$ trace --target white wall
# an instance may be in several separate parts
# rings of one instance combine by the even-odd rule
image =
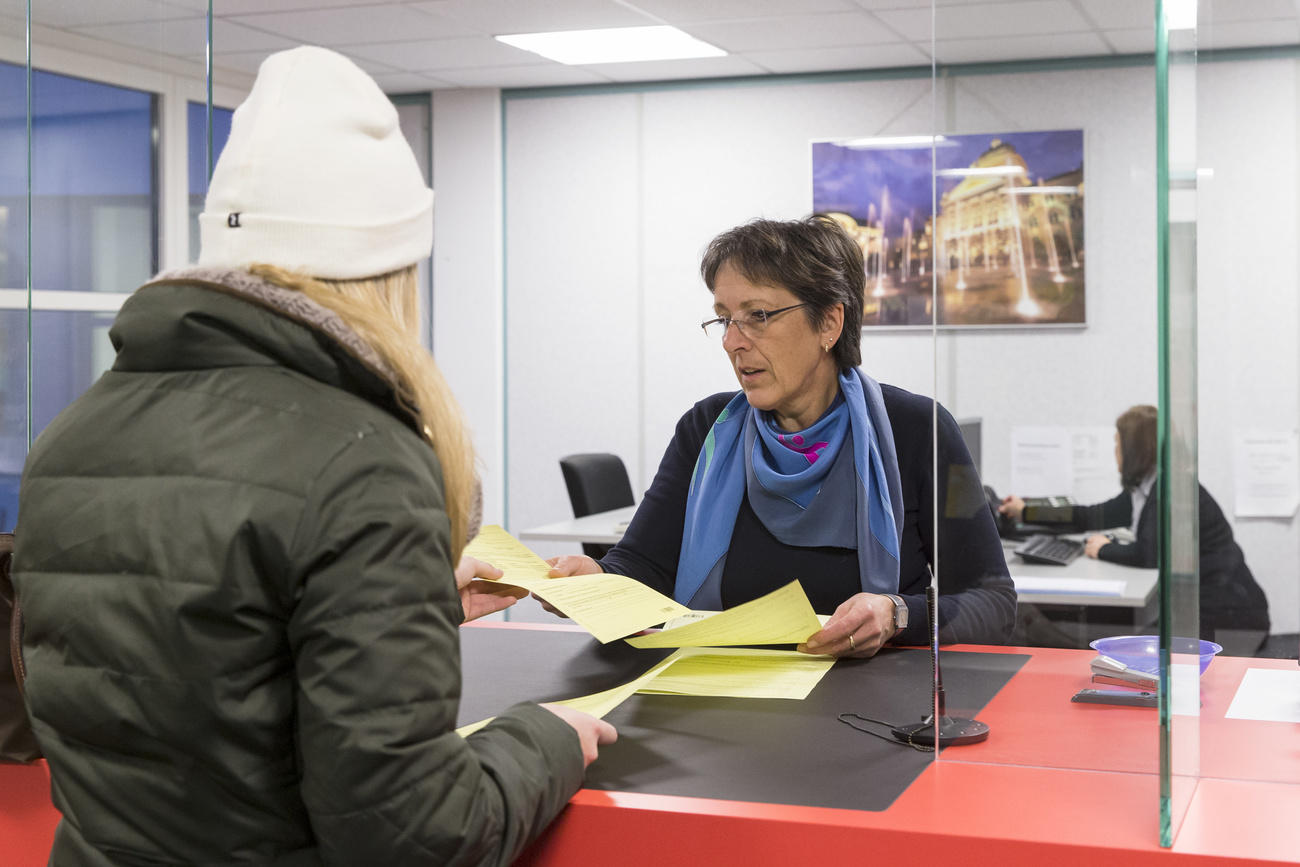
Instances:
[[[699,254],[712,235],[756,216],[795,218],[811,211],[809,139],[845,136],[1077,128],[1085,130],[1087,328],[1077,329],[962,330],[939,333],[868,330],[864,336],[864,368],[882,380],[938,397],[957,415],[983,417],[985,480],[1004,489],[1010,479],[1009,432],[1016,424],[1110,425],[1125,407],[1157,399],[1153,72],[1139,67],[943,78],[933,95],[929,79],[691,87],[512,98],[505,102],[507,524],[515,531],[571,514],[556,461],[567,452],[610,450],[623,456],[638,492],[648,486],[677,418],[702,396],[736,386],[721,351],[698,332],[711,304],[697,274]],[[1205,63],[1200,93],[1201,149],[1232,205],[1208,207],[1214,188],[1206,188],[1200,210],[1202,479],[1230,514],[1232,498],[1230,430],[1245,427],[1296,427],[1300,366],[1296,353],[1295,231],[1296,197],[1295,61]],[[1275,631],[1300,629],[1296,558],[1300,534],[1292,521],[1237,521],[1238,535],[1272,603]],[[1272,138],[1262,152],[1247,129]],[[569,548],[538,546],[545,556]]]
[[[1234,479],[1232,455],[1234,433],[1250,429],[1295,430],[1300,418],[1300,295],[1297,291],[1297,239],[1300,235],[1300,133],[1297,123],[1300,67],[1294,59],[1204,64],[1198,70],[1198,164],[1214,173],[1201,178],[1198,189],[1199,459],[1201,481],[1231,517]],[[1254,575],[1268,593],[1274,632],[1295,632],[1300,626],[1300,533],[1295,519],[1237,519],[1232,523]]]

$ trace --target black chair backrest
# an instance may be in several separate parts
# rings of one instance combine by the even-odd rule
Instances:
[[[566,456],[560,459],[560,464],[575,517],[583,517],[587,515],[633,505],[635,501],[627,471],[621,459],[616,455],[608,453],[586,453]],[[585,542],[582,547],[587,555],[599,559],[608,551],[610,546]]]
[[[608,453],[573,454],[559,460],[575,517],[583,517],[587,515],[633,505],[635,501],[628,475],[622,460],[616,455]]]

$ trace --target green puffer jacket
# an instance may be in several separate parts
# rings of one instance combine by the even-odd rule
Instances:
[[[454,581],[438,464],[395,401],[381,361],[342,321],[302,296],[243,273],[193,270],[160,277],[125,303],[110,334],[118,353],[114,367],[39,436],[27,461],[21,492],[14,579],[26,617],[27,702],[38,739],[50,763],[55,804],[63,812],[51,862],[57,865],[426,865],[507,863],[554,818],[580,783],[583,765],[577,734],[558,717],[534,705],[517,705],[468,740],[453,733],[460,691],[458,628],[463,616]]]

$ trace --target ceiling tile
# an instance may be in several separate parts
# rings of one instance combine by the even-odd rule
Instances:
[[[94,3],[83,0],[35,0],[32,4],[32,21],[36,24],[61,28],[113,23],[152,21],[191,17],[194,13],[158,0],[98,0]],[[0,0],[0,14],[26,21],[27,0]]]
[[[852,0],[710,0],[704,3],[697,0],[634,0],[635,7],[676,26],[716,20],[773,17],[793,17],[832,12],[854,11],[859,8]]]
[[[1092,24],[1102,30],[1110,30],[1145,29],[1154,34],[1154,12],[1155,0],[1084,0],[1079,5],[1084,16],[1091,20]]]
[[[765,18],[708,22],[690,25],[687,29],[691,35],[731,52],[765,51],[894,42],[898,37],[864,12],[851,12],[780,18]]]
[[[1005,62],[1018,60],[1103,55],[1111,54],[1109,47],[1098,34],[1090,33],[1076,33],[949,40],[938,42],[936,46],[938,61],[944,64],[988,62]]]
[[[306,43],[328,46],[434,39],[471,35],[474,30],[451,20],[433,16],[409,7],[391,4],[293,12],[230,16],[229,20]]]
[[[620,82],[648,81],[759,75],[763,73],[763,69],[735,55],[728,56],[669,61],[654,61],[588,65],[586,68]]]
[[[1154,52],[1154,27],[1117,30],[1107,30],[1102,33],[1103,38],[1120,54],[1149,54]]]
[[[940,8],[936,10],[933,19],[928,9],[882,10],[874,14],[906,38],[917,41],[929,41],[933,25],[936,39],[962,39],[980,37],[1000,37],[1035,34],[1077,32],[1091,29],[1075,7],[1066,0],[1027,0],[1023,2],[984,3]]]
[[[408,71],[435,72],[448,69],[536,64],[539,60],[538,55],[507,45],[487,36],[345,46],[340,49],[349,55],[377,60]]]
[[[491,67],[476,69],[471,68],[450,70],[442,74],[446,79],[464,87],[510,87],[514,88],[598,84],[608,84],[611,80],[585,68],[558,64],[509,67]]]
[[[91,27],[71,28],[74,32],[90,37],[184,57],[200,57],[205,53],[207,37],[206,20],[203,16],[181,20],[107,25]],[[213,23],[213,37],[214,51],[275,50],[293,47],[296,42],[217,19]]]
[[[456,87],[453,83],[430,77],[409,73],[392,73],[372,76],[375,81],[385,93],[393,94],[422,92]]]
[[[862,8],[872,11],[891,9],[931,9],[931,0],[853,0],[856,4]],[[940,7],[979,5],[987,4],[991,0],[935,0],[933,5]],[[1033,0],[1006,0],[1006,2],[1033,2]],[[1080,2],[1091,2],[1091,0],[1080,0]]]
[[[606,0],[567,0],[561,3],[522,2],[515,0],[428,0],[409,4],[413,8],[456,21],[482,34],[495,35],[575,29],[591,29],[651,25],[661,23],[624,5]]]
[[[1201,0],[1198,5],[1199,24],[1213,26],[1224,22],[1239,21],[1281,19],[1295,20],[1300,12],[1294,0],[1247,0]]]
[[[1197,33],[1198,47],[1202,50],[1236,48],[1271,45],[1289,45],[1300,42],[1300,23],[1293,17],[1291,20],[1256,21],[1244,21],[1207,24],[1203,22]]]
[[[369,5],[383,5],[387,0],[212,0],[215,15],[226,17],[245,14],[319,10],[327,8],[350,7],[361,7]],[[204,6],[207,0],[167,0],[167,2],[192,2]]]
[[[929,65],[930,60],[927,54],[909,43],[894,43],[881,45],[774,51],[746,52],[743,56],[772,73],[793,73],[908,66],[917,65]]]

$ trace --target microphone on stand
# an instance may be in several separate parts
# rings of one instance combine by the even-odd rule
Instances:
[[[933,668],[935,700],[935,711],[938,715],[937,738],[939,747],[977,743],[987,739],[990,731],[988,725],[975,719],[948,716],[946,712],[946,700],[939,661],[935,588],[932,581],[926,590],[928,623],[930,633]],[[936,737],[935,713],[931,712],[919,723],[896,726],[891,731],[895,738],[910,745],[935,747]]]

